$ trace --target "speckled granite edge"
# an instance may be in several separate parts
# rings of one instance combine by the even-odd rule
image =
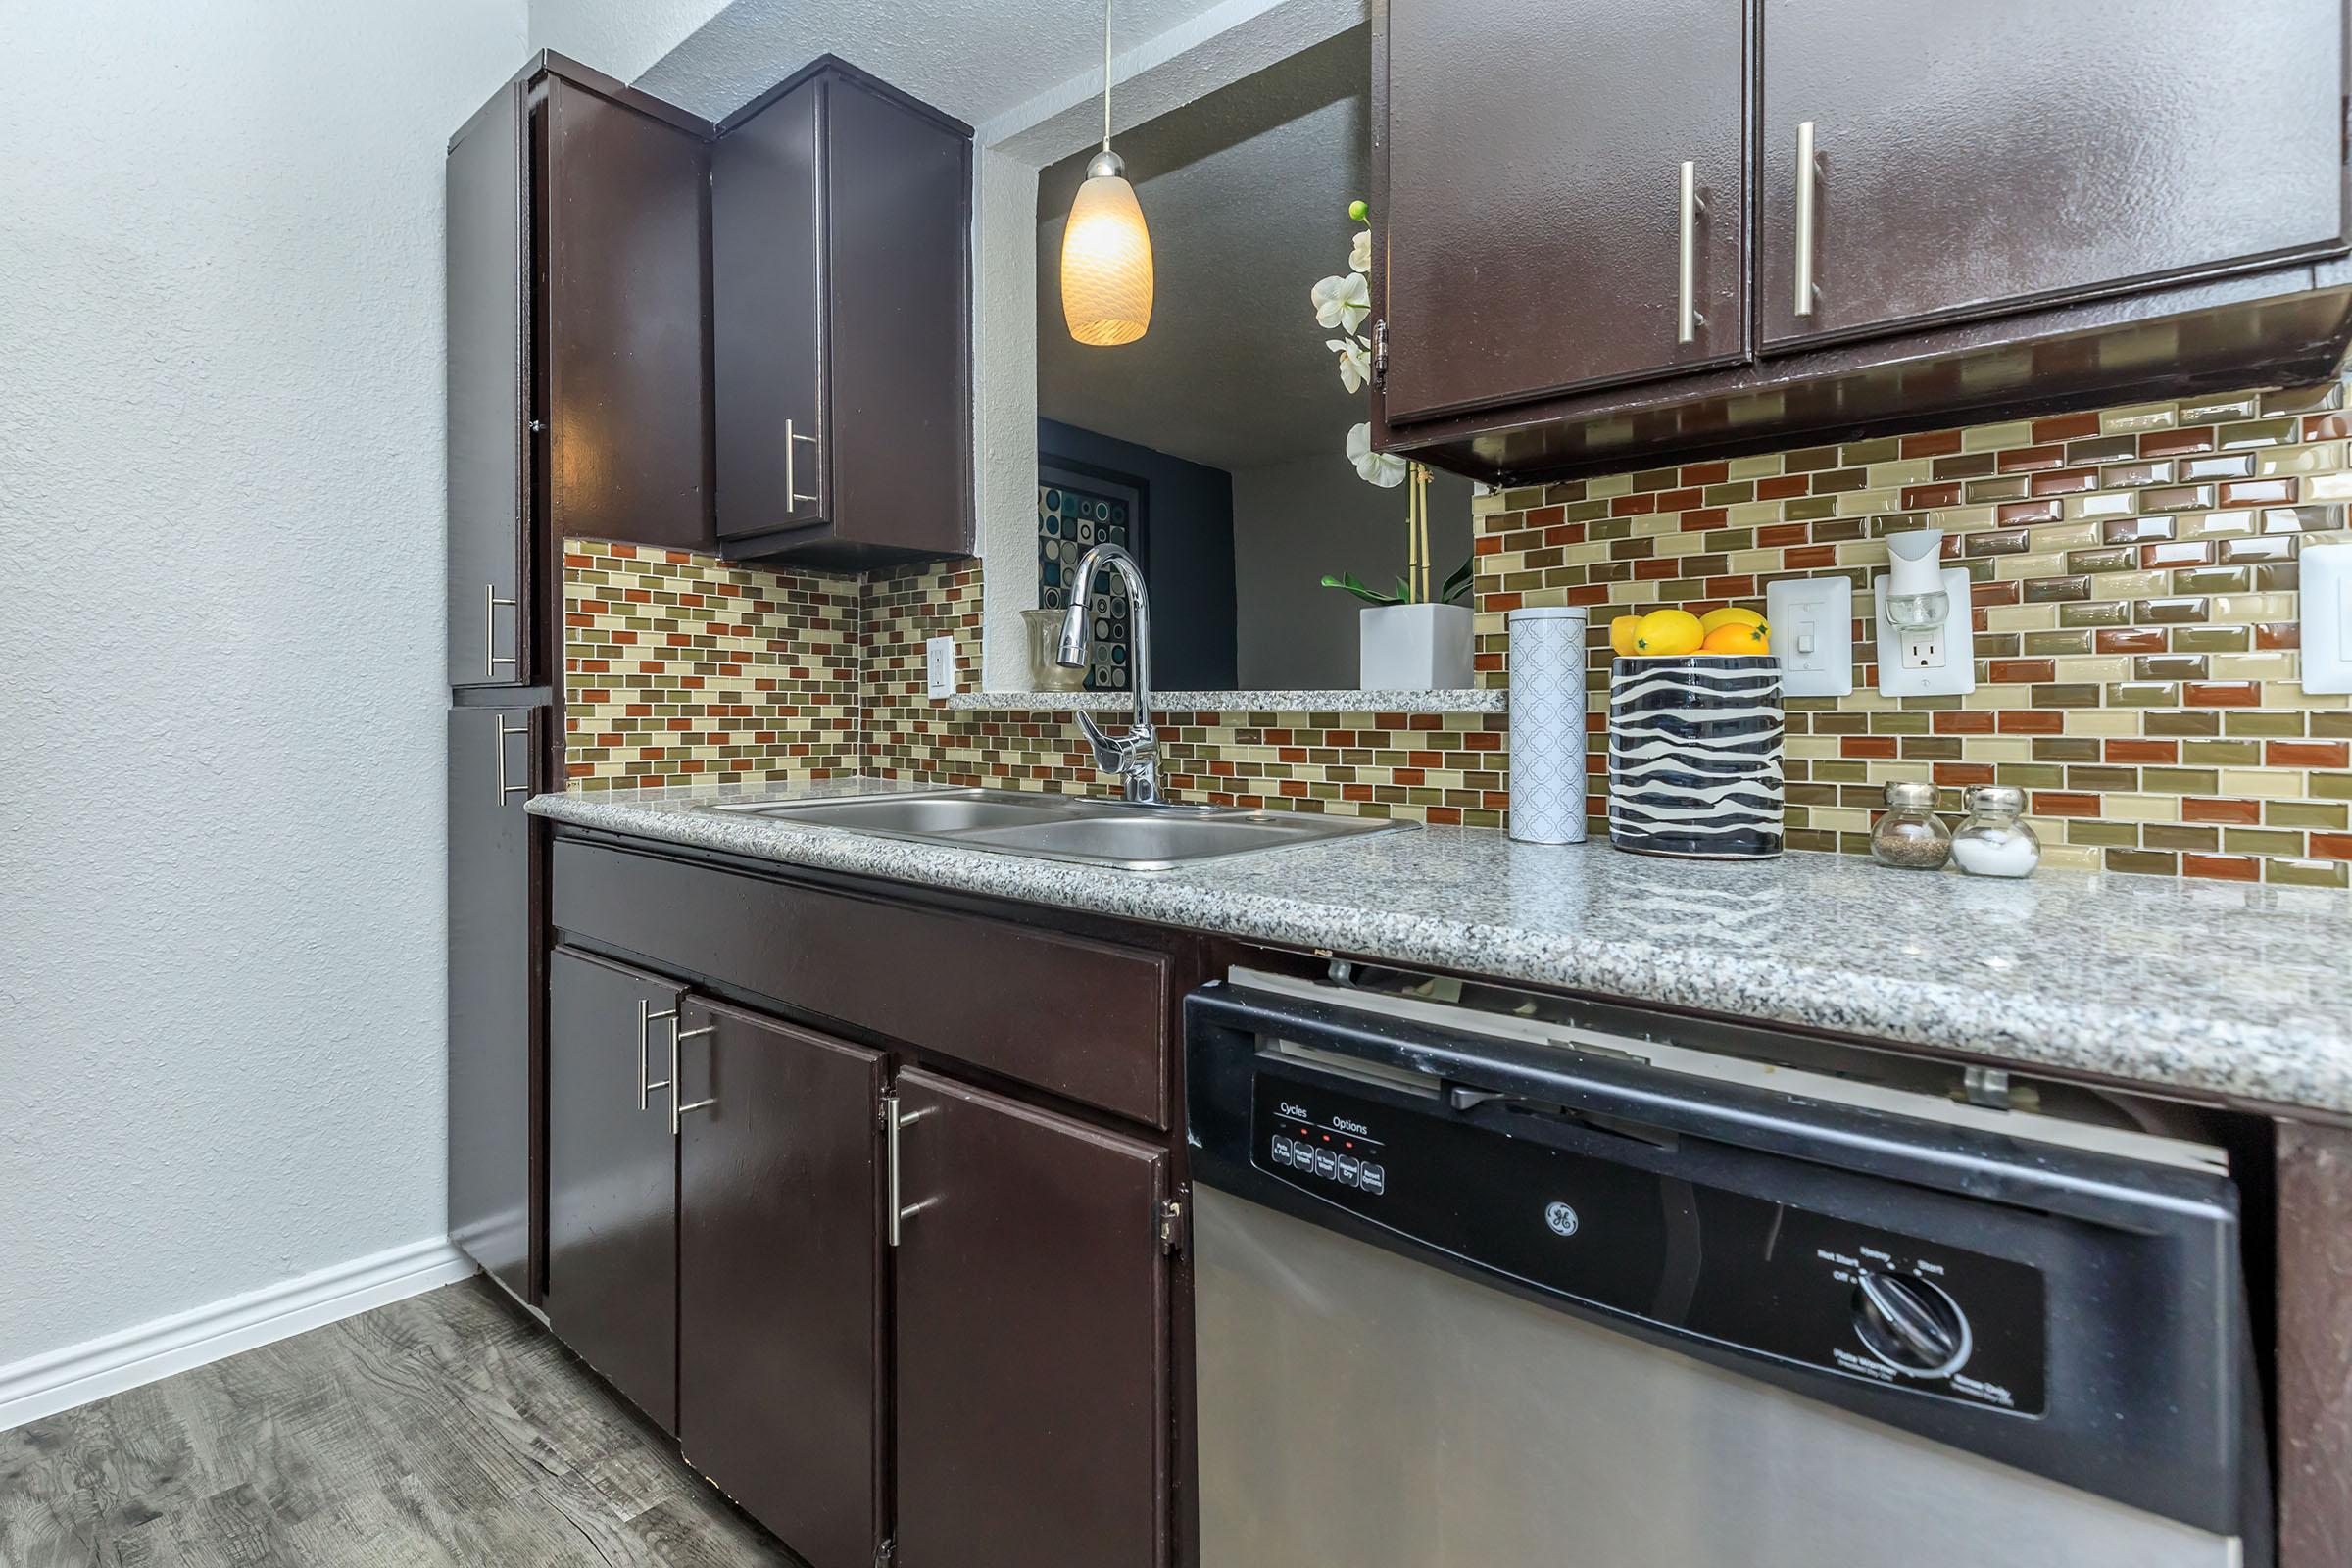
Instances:
[[[1799,856],[1742,870],[1619,855],[1598,844],[1561,851],[1515,845],[1492,830],[1434,828],[1319,845],[1158,874],[1129,872],[925,845],[707,808],[724,794],[647,791],[535,797],[531,812],[578,826],[817,868],[1356,956],[1904,1043],[1962,1050],[2013,1062],[2114,1076],[2195,1098],[2352,1113],[2352,984],[2328,972],[2352,947],[2352,900],[2292,890],[2252,890],[2230,905],[2169,880],[2048,872],[2023,885],[1887,872],[1843,856]],[[2137,942],[2211,938],[2212,959],[2159,974],[2129,956],[2049,943],[2034,901],[2070,921],[2089,907],[2159,908],[2165,922]],[[1949,941],[1972,917],[1988,930],[2018,928],[1978,957],[1956,963]],[[923,785],[837,779],[766,798],[920,789]],[[1836,945],[1806,940],[1825,900],[1851,906]],[[2277,983],[2285,938],[2297,985]],[[2254,924],[2234,933],[2228,914],[2243,907]],[[1798,884],[1775,904],[1774,877]]]
[[[1472,688],[1428,691],[1365,690],[1166,691],[1152,693],[1154,710],[1196,712],[1459,712],[1499,713],[1507,711],[1507,691]],[[944,701],[949,710],[958,711],[1068,711],[1077,710],[1125,711],[1133,708],[1130,695],[1114,692],[960,691]]]

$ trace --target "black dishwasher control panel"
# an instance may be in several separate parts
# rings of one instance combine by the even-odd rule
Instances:
[[[1545,1291],[1714,1343],[1826,1371],[2031,1417],[2044,1410],[2043,1280],[2033,1267],[1521,1137],[1500,1136],[1441,1109],[1417,1115],[1269,1065],[1255,1073],[1252,1163],[1262,1172],[1426,1246]]]

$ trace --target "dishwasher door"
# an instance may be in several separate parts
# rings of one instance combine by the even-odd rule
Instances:
[[[1303,1562],[1365,1568],[2236,1568],[2238,1543],[1879,1424],[1211,1189],[1195,1193],[1201,1568],[1281,1568]]]
[[[1187,999],[1201,1568],[1331,1563],[1359,1568],[2261,1568],[2270,1561],[2268,1484],[2237,1248],[2236,1191],[2223,1170],[1968,1126],[1665,1068],[1624,1054],[1494,1038],[1226,984]]]

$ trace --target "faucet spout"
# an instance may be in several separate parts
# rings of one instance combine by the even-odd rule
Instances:
[[[1093,750],[1099,769],[1119,773],[1128,802],[1141,805],[1174,805],[1162,792],[1158,775],[1159,743],[1151,716],[1149,595],[1139,564],[1125,548],[1105,541],[1093,546],[1077,564],[1070,578],[1069,600],[1055,660],[1065,667],[1083,668],[1089,662],[1093,639],[1091,588],[1099,571],[1106,567],[1116,572],[1124,582],[1130,602],[1131,642],[1130,682],[1134,703],[1132,720],[1123,734],[1106,733],[1083,708],[1076,716]]]

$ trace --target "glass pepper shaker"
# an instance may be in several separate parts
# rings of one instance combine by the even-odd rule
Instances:
[[[2014,878],[2028,876],[2037,866],[2041,853],[2040,842],[2032,828],[2018,819],[2026,804],[2023,791],[2013,786],[1991,785],[1974,787],[1967,796],[1971,814],[1953,838],[1952,855],[1964,874]]]
[[[1881,864],[1898,868],[1936,869],[1944,865],[1952,854],[1951,832],[1934,811],[1939,791],[1932,782],[1900,781],[1887,784],[1884,793],[1887,808],[1874,828],[1871,840],[1872,857]]]

